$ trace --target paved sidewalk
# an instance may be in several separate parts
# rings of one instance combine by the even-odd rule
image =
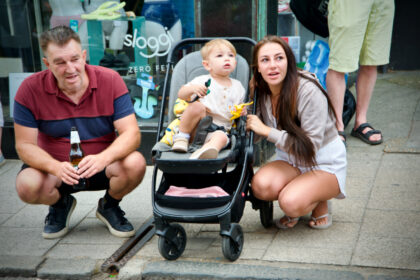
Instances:
[[[157,237],[153,237],[121,270],[116,279],[270,279],[420,279],[420,84],[420,71],[379,74],[368,118],[371,124],[384,133],[384,143],[377,146],[370,146],[348,135],[348,155],[347,198],[343,200],[333,200],[333,225],[330,229],[322,231],[311,230],[307,225],[308,217],[301,219],[296,227],[290,230],[264,229],[260,223],[259,214],[247,203],[244,215],[240,223],[244,231],[244,249],[239,259],[232,263],[223,258],[219,225],[184,224],[187,234],[187,246],[182,256],[177,261],[165,261],[158,252]],[[44,240],[41,234],[48,207],[25,204],[18,199],[14,186],[14,179],[22,163],[18,160],[8,160],[0,169],[0,278],[15,279],[12,277],[59,279],[109,279],[110,275],[100,272],[100,265],[124,243],[125,239],[113,237],[95,215],[98,200],[104,191],[74,194],[78,202],[70,223],[70,231],[65,237],[54,240]],[[145,179],[137,189],[123,200],[121,206],[134,226],[138,228],[152,215],[151,196],[152,167],[148,167]],[[277,204],[274,213],[276,219],[282,216]],[[349,135],[353,120],[346,131]]]

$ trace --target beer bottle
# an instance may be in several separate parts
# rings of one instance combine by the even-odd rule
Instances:
[[[72,127],[71,129],[70,136],[70,144],[71,146],[69,156],[70,161],[73,166],[76,170],[78,169],[78,165],[84,156],[83,149],[82,151],[80,138],[76,127]],[[80,178],[78,184],[73,185],[74,190],[85,190],[87,187],[87,180],[84,178]]]

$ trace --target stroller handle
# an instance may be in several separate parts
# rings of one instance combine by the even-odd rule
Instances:
[[[195,44],[205,43],[214,39],[223,39],[227,40],[231,42],[240,43],[248,43],[253,46],[256,45],[256,41],[250,38],[246,37],[200,37],[196,38],[188,38],[181,40],[174,45],[169,52],[167,58],[167,63],[173,63],[173,55],[177,49],[186,45]]]

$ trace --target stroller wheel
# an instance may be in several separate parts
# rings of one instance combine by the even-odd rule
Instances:
[[[243,232],[241,226],[238,224],[232,224],[230,225],[235,228],[233,228],[232,232],[235,231],[235,233],[236,239],[231,236],[222,236],[222,248],[223,254],[225,258],[231,261],[234,261],[238,259],[242,251],[244,240]]]
[[[270,227],[272,225],[273,219],[273,202],[271,201],[262,201],[261,204],[261,208],[259,209],[260,213],[260,220],[262,225],[266,228]]]
[[[184,251],[186,244],[186,233],[184,229],[181,225],[177,224],[170,224],[166,230],[163,236],[159,236],[158,244],[159,252],[165,259],[170,260],[174,260],[181,256]]]

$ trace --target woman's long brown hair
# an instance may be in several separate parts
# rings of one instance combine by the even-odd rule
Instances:
[[[276,110],[277,126],[282,129],[287,131],[289,135],[286,142],[287,152],[294,156],[298,164],[307,167],[312,167],[316,165],[315,152],[314,146],[312,142],[305,132],[300,126],[300,122],[297,116],[297,99],[299,83],[299,76],[294,55],[292,50],[286,41],[277,36],[269,36],[265,37],[256,44],[253,51],[253,55],[252,68],[255,86],[258,90],[258,95],[272,95],[271,91],[267,83],[258,71],[258,53],[261,47],[268,43],[275,43],[281,45],[285,52],[287,60],[287,73],[284,79]],[[260,110],[265,110],[260,97],[257,105]]]

